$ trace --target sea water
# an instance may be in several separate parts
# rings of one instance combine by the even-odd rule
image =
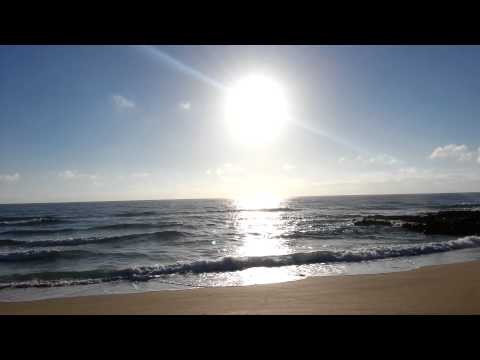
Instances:
[[[302,197],[255,203],[225,199],[23,204],[0,205],[0,301],[15,301],[55,297],[223,286],[237,286],[298,280],[310,276],[322,276],[389,272],[413,269],[422,266],[480,259],[480,237],[472,236],[463,237],[432,235],[413,232],[400,227],[370,226],[355,226],[353,222],[367,215],[395,215],[414,214],[451,209],[480,209],[480,193],[454,194]]]

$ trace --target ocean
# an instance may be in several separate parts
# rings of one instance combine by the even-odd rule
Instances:
[[[252,202],[220,199],[30,204],[0,205],[0,301],[21,301],[55,297],[136,292],[222,286],[237,286],[298,280],[311,276],[322,276],[393,272],[417,268],[422,266],[480,259],[480,237],[473,236],[461,237],[423,234],[398,227],[372,226],[355,226],[354,221],[366,215],[395,215],[416,214],[451,209],[480,209],[480,193],[451,194],[300,197],[295,198]]]

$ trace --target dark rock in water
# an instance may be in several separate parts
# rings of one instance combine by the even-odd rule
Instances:
[[[392,226],[392,224],[390,221],[374,218],[365,218],[361,220],[354,222],[354,225],[357,226],[370,226],[374,225],[387,226]]]
[[[417,221],[420,216],[423,216],[421,215],[374,215],[372,216],[368,216],[363,219],[366,220],[364,219],[373,220],[384,220],[393,221],[410,222]]]
[[[476,235],[480,234],[480,211],[444,211],[434,214],[427,214],[417,226],[411,230],[421,231],[427,234],[465,235]]]
[[[430,213],[419,215],[412,215],[388,216],[382,215],[368,216],[354,223],[357,226],[380,225],[388,225],[384,223],[392,225],[391,221],[400,221],[402,228],[427,234],[456,235],[480,235],[480,211],[466,211],[443,211],[435,213]]]

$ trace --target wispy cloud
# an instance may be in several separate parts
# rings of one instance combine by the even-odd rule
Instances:
[[[181,109],[186,111],[190,110],[191,106],[191,103],[189,102],[181,102],[179,105]]]
[[[59,173],[58,176],[65,179],[72,179],[76,177],[77,176],[74,171],[68,170],[66,170]]]
[[[457,184],[463,182],[476,182],[480,181],[480,174],[476,172],[455,171],[451,170],[420,169],[415,167],[398,167],[387,171],[383,170],[377,171],[371,171],[350,176],[343,176],[338,177],[333,180],[327,179],[323,181],[316,181],[311,184],[315,186],[332,186],[355,185],[361,186],[369,192],[375,193],[376,188],[371,185],[386,184],[395,185],[420,184],[433,184],[441,186],[446,185]]]
[[[214,174],[223,179],[228,179],[229,176],[236,176],[241,174],[244,173],[244,169],[242,167],[234,165],[230,163],[226,163],[214,169],[208,169],[205,171],[206,175],[212,175]]]
[[[63,179],[67,180],[82,179],[86,179],[95,180],[99,177],[98,176],[94,174],[85,174],[70,170],[65,170],[58,173],[58,176]]]
[[[283,170],[289,172],[287,171],[291,171],[295,169],[296,167],[293,165],[289,163],[284,163],[284,165],[282,167]]]
[[[135,102],[121,95],[115,94],[117,95],[112,95],[112,101],[114,105],[117,109],[132,109],[136,107],[136,106]]]
[[[377,155],[366,156],[364,155],[358,155],[355,157],[342,157],[338,159],[338,164],[357,165],[363,165],[361,166],[370,165],[395,166],[403,165],[403,161],[402,161],[392,156],[385,154],[379,154]]]
[[[0,182],[11,183],[16,182],[20,179],[20,175],[19,173],[16,173],[12,174],[3,174],[5,175],[0,174]]]
[[[462,145],[451,144],[435,148],[428,158],[433,159],[452,159],[459,162],[468,162],[474,158],[474,152],[469,151],[468,146],[463,144]]]
[[[144,179],[150,177],[151,174],[147,172],[141,172],[139,173],[134,173],[130,174],[130,177],[136,179]]]
[[[153,176],[153,174],[149,172],[143,171],[145,172],[135,172],[122,174],[115,177],[117,180],[124,181],[133,181],[149,179]]]

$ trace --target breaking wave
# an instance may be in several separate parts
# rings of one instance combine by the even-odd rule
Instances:
[[[0,277],[0,288],[35,287],[74,285],[85,283],[105,282],[122,280],[139,281],[145,281],[167,275],[175,274],[229,272],[243,270],[254,267],[274,267],[326,263],[349,262],[357,262],[409,256],[424,255],[462,249],[480,247],[480,237],[474,236],[470,236],[442,242],[433,242],[410,246],[378,247],[374,248],[338,251],[320,251],[273,256],[251,257],[227,257],[215,260],[207,260],[169,265],[145,266],[116,270],[94,270],[74,272],[47,272],[28,274],[21,274],[5,277]]]

